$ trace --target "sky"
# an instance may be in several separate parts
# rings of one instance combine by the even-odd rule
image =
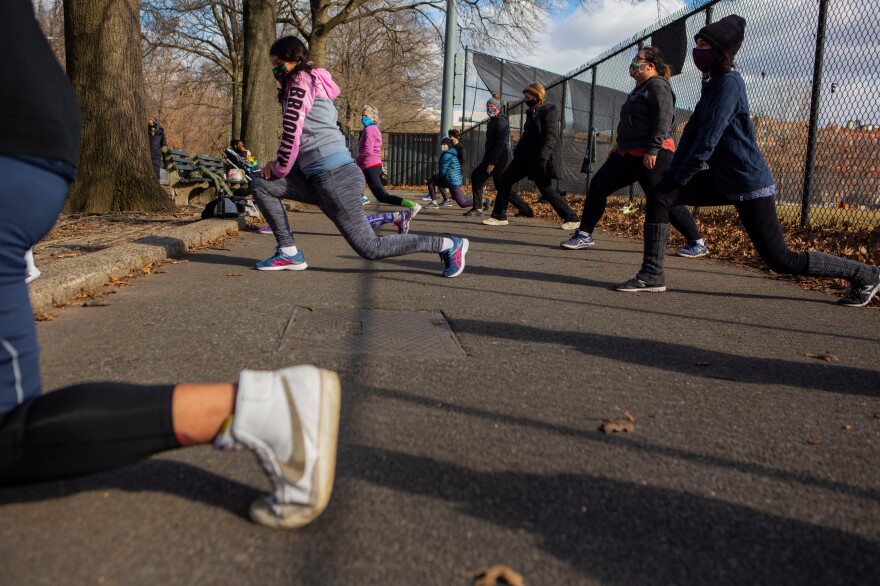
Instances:
[[[657,19],[657,0],[645,0],[634,4],[627,0],[596,0],[593,7],[587,10],[571,5],[565,10],[549,18],[545,29],[537,35],[534,51],[529,54],[522,53],[516,56],[517,61],[562,74],[572,71],[608,49],[654,23]],[[682,0],[660,0],[661,16],[665,17],[685,6]]]

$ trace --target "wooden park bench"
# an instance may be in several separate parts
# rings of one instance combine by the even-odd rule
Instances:
[[[197,166],[189,152],[171,149],[165,147],[164,152],[165,167],[169,172],[172,195],[175,205],[182,206],[205,203],[216,196],[215,190],[210,179],[205,176]]]

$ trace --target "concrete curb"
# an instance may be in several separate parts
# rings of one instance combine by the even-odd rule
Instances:
[[[111,247],[105,250],[66,260],[60,260],[48,266],[43,275],[29,286],[30,299],[34,312],[47,311],[59,305],[84,289],[88,290],[97,288],[105,284],[113,277],[125,277],[132,269],[140,268],[150,263],[180,256],[190,249],[227,235],[236,235],[244,225],[244,219],[208,219],[173,228],[156,235],[143,237],[134,242]]]

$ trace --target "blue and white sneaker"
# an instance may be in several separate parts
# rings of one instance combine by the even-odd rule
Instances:
[[[439,204],[438,203],[438,207],[449,207],[453,205],[453,202],[450,200],[445,200]]]
[[[424,201],[432,203],[434,202],[434,200],[433,198],[429,196],[426,196],[421,199]]]
[[[362,198],[362,203],[365,205],[369,203],[370,203],[370,199],[366,196],[364,195]]]
[[[304,258],[302,251],[298,251],[295,255],[291,256],[287,255],[276,249],[276,253],[270,258],[255,264],[257,270],[271,271],[288,270],[305,270],[308,266]]]
[[[700,244],[696,241],[692,241],[685,247],[678,249],[675,254],[678,256],[688,258],[696,258],[708,255],[708,247],[704,244]]]
[[[411,211],[407,209],[408,210],[402,210],[398,212],[399,216],[393,223],[398,228],[398,234],[407,234],[409,231],[410,223],[413,215]]]
[[[565,249],[574,250],[592,248],[596,246],[590,234],[577,230],[576,230],[569,239],[560,243],[560,246]]]
[[[453,243],[453,247],[446,251],[439,253],[444,265],[443,277],[455,277],[462,273],[465,267],[465,257],[469,247],[469,239],[451,236]]]

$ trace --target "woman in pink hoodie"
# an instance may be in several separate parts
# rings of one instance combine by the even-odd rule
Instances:
[[[381,157],[382,153],[382,136],[379,127],[379,116],[378,109],[369,105],[364,105],[362,113],[362,123],[364,127],[360,134],[358,144],[358,155],[355,161],[362,170],[368,187],[378,201],[385,204],[410,208],[414,217],[422,207],[411,201],[389,194],[384,188],[381,181],[383,170]]]
[[[279,98],[282,108],[282,138],[275,160],[268,162],[253,183],[254,200],[271,227],[277,242],[276,254],[256,264],[258,270],[303,270],[308,266],[301,251],[295,245],[286,213],[280,200],[286,198],[317,205],[337,227],[345,239],[361,257],[372,260],[421,252],[438,252],[444,264],[443,276],[456,277],[463,271],[469,243],[465,238],[402,234],[380,237],[374,232],[363,210],[362,198],[365,185],[364,174],[352,158],[337,125],[337,111],[333,101],[341,91],[326,70],[315,67],[303,42],[291,35],[277,40],[270,49],[269,55],[275,77],[280,83]]]

